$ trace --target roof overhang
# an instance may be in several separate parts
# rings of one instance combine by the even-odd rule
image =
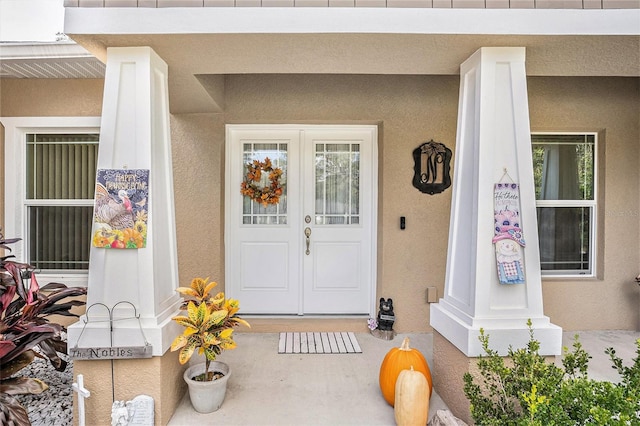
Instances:
[[[61,42],[16,42],[0,43],[0,78],[104,78],[105,65],[85,49],[74,42],[63,41]]]
[[[66,8],[65,33],[104,62],[108,47],[150,46],[169,64],[170,79],[169,83],[172,112],[193,112],[220,111],[221,102],[212,99],[212,93],[224,93],[223,76],[227,74],[416,74],[457,75],[462,62],[482,46],[524,46],[527,51],[527,74],[533,76],[640,76],[640,10],[504,9],[414,9],[392,8],[184,8]]]

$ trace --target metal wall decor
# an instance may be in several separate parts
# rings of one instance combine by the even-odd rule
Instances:
[[[413,151],[414,169],[413,186],[422,192],[432,195],[437,193],[441,193],[451,185],[450,168],[450,163],[452,155],[452,151],[441,143],[431,140],[422,144]]]

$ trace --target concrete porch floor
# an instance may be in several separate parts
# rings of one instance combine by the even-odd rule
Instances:
[[[384,401],[378,386],[379,368],[384,357],[389,350],[400,345],[404,337],[410,337],[412,347],[421,351],[432,366],[432,333],[399,334],[391,341],[381,340],[367,333],[358,333],[357,338],[362,350],[362,354],[278,354],[278,333],[237,333],[237,349],[224,352],[218,359],[229,364],[232,370],[224,403],[218,411],[208,414],[200,414],[194,411],[186,394],[168,424],[175,426],[185,426],[199,424],[254,425],[395,425],[393,408]],[[563,345],[571,348],[574,334],[579,334],[581,343],[591,356],[589,374],[592,379],[618,381],[618,376],[604,351],[608,347],[614,347],[627,366],[635,355],[635,340],[640,338],[640,332],[626,331],[591,331],[587,332],[564,332]],[[429,419],[440,409],[447,409],[435,388],[430,403]]]

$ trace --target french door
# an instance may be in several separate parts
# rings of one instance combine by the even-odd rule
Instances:
[[[377,128],[372,126],[268,125],[228,125],[226,131],[225,236],[225,285],[228,296],[240,300],[242,311],[247,314],[369,314],[374,312],[376,252],[377,148]],[[247,165],[255,160],[263,162],[267,159],[282,172],[280,180],[284,190],[277,203],[262,205],[239,191],[248,171]],[[256,186],[261,187],[270,184],[268,173],[264,173]]]

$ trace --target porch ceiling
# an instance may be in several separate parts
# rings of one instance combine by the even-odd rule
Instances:
[[[151,46],[169,65],[169,85],[172,113],[221,111],[224,107],[224,74],[373,74],[458,75],[461,63],[482,46],[524,46],[527,50],[527,74],[533,76],[611,76],[640,77],[640,38],[637,24],[640,12],[635,10],[616,11],[552,11],[544,15],[531,11],[503,10],[498,12],[490,10],[458,11],[404,9],[401,14],[381,15],[379,10],[351,11],[347,14],[362,13],[345,18],[344,12],[306,8],[293,12],[275,8],[242,11],[237,8],[199,8],[198,15],[193,15],[193,8],[159,9],[97,9],[67,8],[64,31],[74,40],[105,62],[108,47]],[[580,18],[580,26],[574,23],[570,16]],[[423,19],[416,20],[416,13]],[[227,21],[235,19],[235,25]]]

